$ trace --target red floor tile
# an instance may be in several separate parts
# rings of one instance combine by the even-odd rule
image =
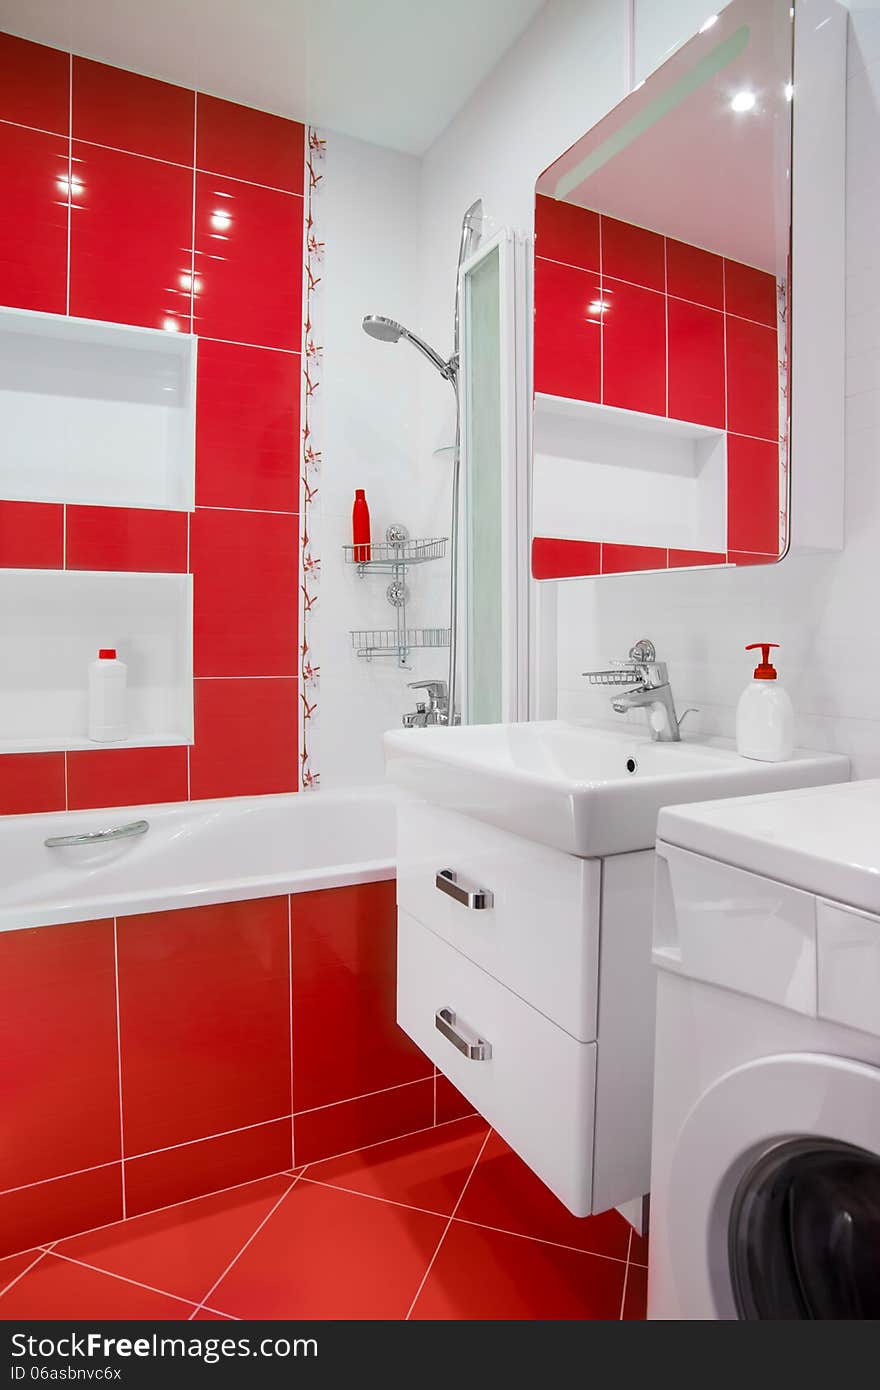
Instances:
[[[192,1319],[193,1321],[212,1320],[233,1320],[229,1315],[213,1312],[207,1309],[201,1309],[196,1313]]]
[[[173,1294],[199,1303],[291,1183],[288,1177],[272,1177],[122,1222],[107,1229],[61,1242],[56,1248],[58,1254],[70,1256],[97,1269],[161,1289]]]
[[[584,1219],[573,1216],[497,1134],[493,1132],[472,1177],[456,1214],[458,1218],[615,1258],[626,1261],[630,1227],[616,1210]]]
[[[639,1235],[633,1230],[629,1254],[630,1261],[647,1267],[648,1263],[648,1237]]]
[[[439,1074],[436,1078],[436,1123],[440,1124],[474,1114],[474,1108],[470,1103],[452,1084],[445,1076]]]
[[[10,1283],[25,1271],[41,1256],[42,1252],[37,1248],[0,1259],[0,1292],[6,1289]]]
[[[295,1186],[210,1297],[211,1308],[239,1316],[260,1318],[373,1319],[404,1318],[446,1225],[446,1218],[301,1181]]]
[[[119,1220],[122,1215],[121,1164],[109,1165],[17,1189],[0,1195],[0,1255],[9,1254]]]
[[[78,1265],[48,1254],[4,1295],[0,1296],[0,1317],[4,1320],[45,1320],[116,1319],[157,1321],[188,1319],[193,1305]]]
[[[636,1265],[630,1265],[627,1278],[623,1310],[623,1319],[628,1320],[645,1320],[647,1313],[647,1295],[648,1273],[646,1268]]]
[[[294,1120],[295,1154],[298,1162],[310,1163],[431,1127],[433,1123],[433,1079],[429,1078],[422,1081],[382,1091],[295,1115]]]
[[[451,1214],[460,1196],[487,1133],[486,1121],[469,1117],[435,1130],[398,1139],[337,1158],[309,1165],[306,1178],[439,1213]]]
[[[453,1221],[411,1314],[415,1320],[618,1320],[620,1315],[625,1268],[623,1263]]]
[[[289,1166],[291,1151],[291,1121],[285,1119],[163,1150],[126,1161],[126,1199],[128,1215],[134,1215],[283,1171]]]

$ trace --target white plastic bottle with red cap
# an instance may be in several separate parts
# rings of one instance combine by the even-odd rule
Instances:
[[[126,712],[127,668],[125,663],[118,659],[116,648],[99,649],[98,659],[89,665],[88,676],[88,739],[98,742],[112,742],[126,739],[128,735]]]
[[[775,762],[787,760],[792,756],[794,741],[794,712],[791,700],[778,678],[776,669],[769,660],[770,649],[780,646],[774,643],[755,643],[745,647],[747,651],[761,649],[762,659],[755,669],[754,677],[739,698],[736,715],[736,734],[737,750],[740,756],[756,760]]]

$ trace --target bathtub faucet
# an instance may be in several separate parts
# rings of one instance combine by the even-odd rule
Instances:
[[[417,701],[415,710],[404,714],[402,718],[403,728],[419,728],[431,726],[446,726],[449,722],[449,704],[447,683],[442,680],[427,680],[409,683],[408,688],[426,691],[427,701]]]

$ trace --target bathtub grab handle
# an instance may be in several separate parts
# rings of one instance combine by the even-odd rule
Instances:
[[[47,838],[43,843],[49,848],[91,845],[145,834],[149,828],[149,821],[143,819],[103,830]]]

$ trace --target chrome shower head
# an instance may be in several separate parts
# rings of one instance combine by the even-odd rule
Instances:
[[[384,316],[366,315],[362,321],[362,327],[368,335],[380,341],[396,343],[402,338],[413,346],[430,361],[443,377],[454,385],[457,373],[457,359],[453,358],[447,361],[427,343],[398,322]]]
[[[400,324],[387,317],[375,315],[367,315],[363,318],[362,325],[365,332],[370,336],[380,341],[391,342],[397,342],[405,331]]]

